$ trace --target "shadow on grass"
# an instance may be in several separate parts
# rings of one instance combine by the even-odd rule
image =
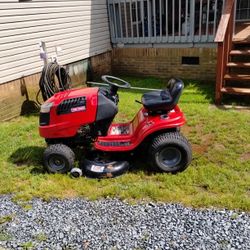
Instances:
[[[36,175],[37,174],[43,174],[46,172],[43,167],[42,160],[43,153],[44,149],[43,147],[33,146],[27,146],[29,147],[25,147],[17,149],[14,153],[12,153],[8,160],[12,163],[16,165],[17,167],[22,168],[33,166],[32,170],[31,168],[31,173]]]
[[[238,106],[243,106],[245,107],[250,106],[250,100],[249,96],[237,95],[228,95],[224,94],[222,100],[222,105],[228,105],[233,107]],[[226,107],[221,106],[221,109],[223,109]]]
[[[146,154],[142,155],[141,152],[144,152],[145,149],[142,149],[142,151],[140,150],[137,151],[135,150],[133,155],[126,155],[128,156],[124,159],[122,160],[126,160],[128,161],[130,166],[129,171],[131,173],[132,173],[136,174],[142,172],[146,175],[149,176],[159,173],[159,172],[152,168],[148,161],[148,158]]]
[[[30,171],[30,173],[34,175],[38,175],[47,173],[47,172],[43,166],[43,162],[42,161],[44,149],[43,147],[33,146],[28,146],[30,147],[25,147],[17,149],[8,159],[11,163],[15,164],[17,168],[23,169],[28,167],[32,167]],[[131,173],[138,174],[136,173],[144,172],[145,175],[151,176],[159,172],[153,170],[144,157],[141,157],[137,154],[136,154],[132,156],[129,155],[123,156],[121,160],[125,160],[129,161],[130,166],[129,171]],[[79,149],[79,152],[75,150],[76,156],[78,160],[84,155],[82,155],[83,151]]]
[[[183,80],[184,82],[184,94],[187,96],[186,100],[182,100],[183,103],[199,103],[199,101],[196,101],[194,98],[199,95],[200,96],[202,96],[207,103],[214,103],[215,101],[215,83],[199,82],[201,81],[193,80]],[[201,101],[202,103],[205,101]],[[189,97],[190,95],[190,98],[187,97]]]
[[[129,172],[136,174],[140,172],[144,172],[145,175],[150,176],[154,175],[154,174],[158,173],[158,172],[151,168],[151,167],[146,161],[142,160],[137,160],[134,159],[130,160],[130,167]]]

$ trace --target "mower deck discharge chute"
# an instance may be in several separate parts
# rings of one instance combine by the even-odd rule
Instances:
[[[184,85],[182,81],[178,79],[171,79],[168,84],[168,88],[157,91],[151,91],[142,95],[141,102],[142,106],[137,113],[131,122],[123,123],[111,123],[118,111],[118,107],[119,97],[117,92],[119,88],[130,88],[130,84],[124,80],[111,76],[104,75],[102,78],[104,82],[108,83],[110,87],[108,89],[95,87],[66,90],[56,93],[51,97],[41,106],[39,131],[41,136],[45,138],[48,146],[44,153],[44,164],[50,173],[64,173],[71,171],[72,176],[77,177],[82,175],[83,171],[87,176],[100,178],[105,177],[114,177],[123,173],[128,170],[129,166],[128,162],[115,156],[122,154],[136,152],[143,155],[148,155],[148,160],[152,167],[163,172],[172,173],[176,173],[185,170],[190,163],[192,156],[191,147],[187,140],[180,132],[180,127],[186,123],[184,115],[177,104],[183,89]],[[74,168],[75,155],[72,148],[82,146],[82,151],[87,155],[93,151],[95,156],[90,159],[86,156],[82,161],[80,168]]]

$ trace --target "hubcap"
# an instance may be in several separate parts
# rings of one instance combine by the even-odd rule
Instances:
[[[51,156],[48,162],[50,167],[53,171],[58,171],[62,170],[65,166],[65,162],[63,158],[58,155],[54,155],[52,156]]]
[[[72,177],[76,178],[80,177],[80,174],[78,172],[74,172],[70,174],[72,175]]]
[[[180,150],[178,148],[174,147],[167,147],[158,152],[158,154],[156,158],[156,160],[158,164],[163,170],[168,171],[174,170],[174,168],[176,168],[181,161],[181,159],[182,155]]]

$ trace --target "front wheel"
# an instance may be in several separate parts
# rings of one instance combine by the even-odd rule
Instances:
[[[66,173],[72,169],[74,165],[75,155],[73,151],[67,146],[63,144],[55,144],[48,146],[44,153],[43,157],[44,163],[45,166],[50,173]]]
[[[153,140],[149,150],[150,164],[151,162],[152,167],[156,168],[161,171],[174,174],[178,172],[184,171],[190,163],[192,158],[192,152],[191,147],[189,143],[186,138],[177,132],[169,132],[171,133],[166,133],[159,135],[155,138]]]

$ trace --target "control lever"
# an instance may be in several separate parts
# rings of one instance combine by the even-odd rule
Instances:
[[[137,100],[134,101],[136,102],[143,105],[143,103]]]

